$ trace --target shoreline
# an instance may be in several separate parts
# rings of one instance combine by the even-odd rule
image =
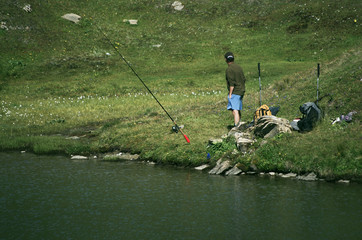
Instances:
[[[360,184],[362,180],[344,179],[328,179],[320,178],[313,172],[303,174],[299,174],[291,172],[286,173],[270,171],[244,171],[240,170],[234,175],[232,170],[235,170],[236,166],[228,168],[224,171],[218,174],[213,174],[209,172],[215,166],[207,164],[202,165],[197,167],[181,166],[183,169],[187,169],[209,174],[210,175],[216,175],[226,177],[254,176],[257,177],[269,177],[273,179],[277,178],[295,180],[307,182],[325,182],[339,184],[351,184],[353,183]],[[133,154],[121,152],[117,153],[111,153],[93,154],[89,156],[77,155],[70,156],[66,154],[37,154],[33,152],[29,152],[24,150],[20,151],[11,150],[13,151],[4,151],[4,153],[15,154],[32,154],[42,156],[63,156],[73,161],[90,161],[92,160],[100,162],[137,162],[144,163],[148,165],[160,166],[175,167],[175,169],[180,166],[170,164],[159,163],[143,159],[137,154]]]

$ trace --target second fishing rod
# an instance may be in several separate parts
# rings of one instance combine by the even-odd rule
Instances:
[[[103,33],[102,34],[109,43],[117,53],[120,57],[127,65],[132,71],[139,80],[152,96],[174,124],[175,124],[172,129],[177,133],[179,130],[187,142],[190,143],[190,141],[188,137],[186,135],[167,111],[148,87],[135,70],[129,63],[121,53],[115,45],[110,39],[107,35],[98,25],[93,22],[99,32]]]

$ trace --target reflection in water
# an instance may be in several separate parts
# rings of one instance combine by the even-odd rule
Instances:
[[[180,169],[153,166],[132,162],[113,163],[93,161],[83,161],[75,162],[63,157],[50,157],[27,154],[10,154],[0,153],[0,227],[1,238],[8,239],[357,239],[361,234],[361,198],[362,190],[359,184],[344,185],[319,182],[304,182],[278,178],[247,176],[229,177],[213,176],[190,169]]]

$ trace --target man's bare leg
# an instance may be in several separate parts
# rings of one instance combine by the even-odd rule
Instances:
[[[240,118],[239,110],[233,110],[232,113],[233,111],[234,121],[235,126],[237,126],[238,122],[239,124]]]

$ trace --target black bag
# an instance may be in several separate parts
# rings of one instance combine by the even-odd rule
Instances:
[[[304,132],[310,131],[314,128],[317,123],[321,118],[321,111],[317,105],[315,103],[311,102],[307,102],[300,106],[300,111],[303,115],[303,117],[299,122],[298,120],[297,125],[299,129],[299,131]]]

